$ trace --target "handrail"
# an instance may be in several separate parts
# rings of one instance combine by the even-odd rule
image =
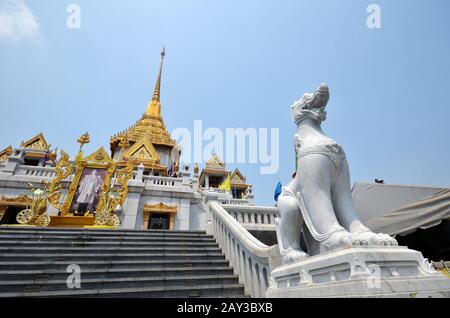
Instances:
[[[275,218],[279,217],[279,213],[278,208],[274,207],[251,206],[247,205],[224,205],[224,209],[235,219],[240,223],[246,225],[271,225],[275,226]]]
[[[142,180],[146,183],[149,183],[153,185],[160,186],[175,186],[182,185],[184,181],[180,178],[167,177],[155,176],[150,176],[144,175]]]
[[[268,246],[257,239],[252,235],[222,207],[220,203],[216,201],[210,201],[209,206],[212,216],[212,232],[222,250],[234,269],[236,274],[238,274],[240,282],[244,284],[246,292],[253,297],[264,297],[269,284],[269,276],[272,269],[279,264],[279,257],[278,246]]]
[[[46,167],[34,166],[20,165],[16,174],[19,175],[25,175],[43,177],[54,177],[56,174],[53,167]]]

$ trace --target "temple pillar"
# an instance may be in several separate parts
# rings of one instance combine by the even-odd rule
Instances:
[[[136,175],[135,177],[135,181],[142,182],[143,180],[143,176],[144,170],[145,168],[143,164],[142,163],[138,166]]]
[[[175,223],[175,230],[189,230],[190,210],[190,200],[188,199],[181,199],[180,202],[179,207],[179,211],[177,215],[177,219]]]
[[[120,228],[127,229],[135,229],[137,216],[138,212],[140,197],[140,193],[129,193],[123,205],[123,214],[121,217],[121,223]]]

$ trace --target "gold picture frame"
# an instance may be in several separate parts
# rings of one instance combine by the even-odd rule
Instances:
[[[74,213],[71,210],[75,197],[81,181],[87,169],[94,170],[100,170],[104,171],[104,175],[102,187],[109,187],[117,166],[116,164],[108,154],[103,147],[102,147],[90,155],[75,162],[75,172],[74,177],[70,185],[66,199],[60,210],[60,215],[63,216]],[[96,211],[87,211],[92,213],[102,209],[103,200],[99,200],[94,210]],[[99,195],[102,194],[100,190]]]

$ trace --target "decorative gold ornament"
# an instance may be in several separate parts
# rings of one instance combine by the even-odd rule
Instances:
[[[111,183],[108,185],[105,184],[102,189],[102,195],[99,204],[101,207],[101,209],[97,209],[95,222],[94,224],[98,226],[107,226],[115,228],[118,228],[120,224],[120,220],[114,211],[117,206],[122,206],[123,203],[128,193],[128,187],[127,182],[132,178],[134,169],[134,165],[130,160],[125,167],[117,171],[116,179],[120,186],[116,191]]]
[[[119,146],[122,149],[126,149],[130,147],[130,140],[125,136],[121,141],[120,139]]]
[[[198,175],[199,169],[199,167],[197,163],[195,163],[194,168],[194,175]]]
[[[69,155],[61,149],[61,157],[58,161],[55,167],[56,176],[50,184],[48,194],[48,202],[54,207],[59,210],[61,210],[63,204],[60,204],[60,200],[62,185],[62,181],[71,175],[72,170],[72,166],[69,160]]]
[[[50,223],[50,217],[46,214],[47,206],[47,189],[45,185],[43,189],[35,188],[31,186],[32,198],[32,204],[28,207],[17,214],[16,219],[19,224],[33,225],[43,227],[47,227]]]
[[[48,154],[48,159],[51,161],[55,161],[57,157],[57,148],[56,148]]]
[[[86,144],[90,142],[90,137],[88,132],[85,133],[81,136],[79,137],[77,141],[80,145],[80,152],[81,150],[85,143]]]

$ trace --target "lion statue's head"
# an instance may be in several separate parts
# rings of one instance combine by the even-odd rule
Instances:
[[[320,123],[326,119],[326,113],[325,108],[329,99],[329,91],[328,86],[323,82],[315,92],[311,94],[307,93],[303,95],[301,99],[297,101],[291,106],[291,110],[292,118],[297,125],[302,121],[307,118],[312,118],[316,120]]]

